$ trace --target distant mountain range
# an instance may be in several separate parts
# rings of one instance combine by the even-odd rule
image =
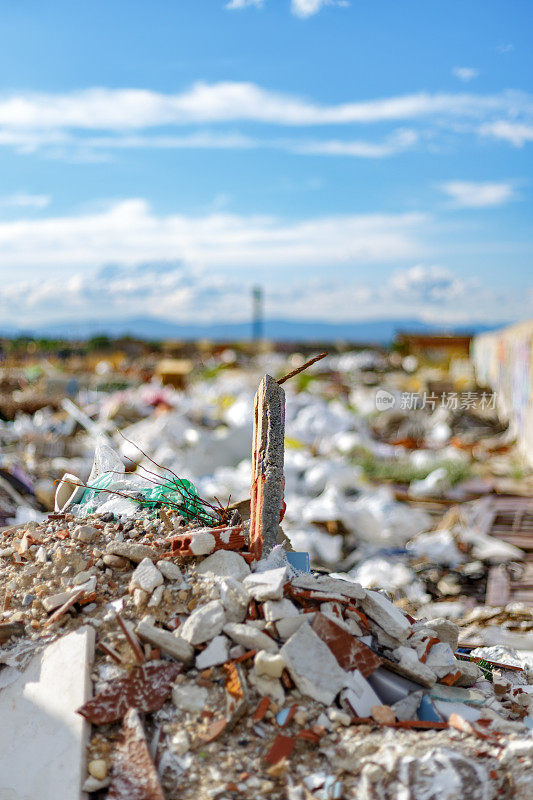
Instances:
[[[39,337],[81,340],[97,335],[106,335],[112,337],[130,336],[150,340],[183,339],[191,340],[203,338],[230,341],[251,339],[251,323],[247,322],[204,324],[180,324],[167,320],[149,317],[137,317],[124,319],[90,320],[50,323],[23,329],[4,325],[0,330],[0,335],[8,337],[27,335]],[[468,328],[429,324],[417,319],[380,319],[357,322],[322,322],[309,320],[269,319],[264,322],[263,330],[265,338],[280,341],[341,341],[384,344],[390,342],[399,330],[422,333],[446,331],[452,333],[476,333],[501,327],[504,323],[491,326],[473,323]]]

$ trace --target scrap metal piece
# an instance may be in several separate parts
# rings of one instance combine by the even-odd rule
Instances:
[[[277,543],[278,527],[284,512],[284,502],[283,498],[284,484],[283,466],[284,462],[285,400],[284,391],[270,375],[264,375],[255,396],[252,459],[251,507],[250,516],[250,549],[257,560],[269,553]]]
[[[116,749],[110,785],[106,800],[165,800],[156,769],[152,760],[145,734],[138,711],[132,707],[124,718],[122,729],[122,740]]]

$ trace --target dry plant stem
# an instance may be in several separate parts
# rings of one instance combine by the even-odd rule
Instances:
[[[295,376],[303,371],[313,364],[327,356],[329,352],[324,352],[311,359],[306,362],[298,368],[289,373],[277,380],[278,385],[281,385],[289,379]]]
[[[115,612],[116,619],[126,638],[137,660],[141,663],[145,663],[145,658],[144,653],[137,638],[127,627],[119,612]]]
[[[111,647],[102,642],[98,642],[98,648],[108,655],[119,665],[124,666],[124,663],[117,651]]]

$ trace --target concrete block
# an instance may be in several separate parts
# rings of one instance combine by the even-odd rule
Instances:
[[[19,678],[0,692],[0,748],[1,758],[0,781],[0,798],[10,800],[74,800],[87,797],[81,789],[86,777],[86,749],[89,725],[75,710],[92,696],[92,685],[89,672],[94,653],[94,628],[85,626],[57,640],[33,658]]]

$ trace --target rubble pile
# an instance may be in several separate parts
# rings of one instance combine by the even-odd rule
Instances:
[[[0,550],[0,713],[18,713],[10,698],[33,692],[59,674],[83,684],[72,701],[54,696],[39,704],[77,731],[70,763],[79,761],[83,790],[96,798],[127,799],[275,797],[290,800],[339,800],[344,797],[433,797],[436,785],[441,798],[530,796],[533,756],[532,673],[525,658],[506,649],[468,646],[454,621],[433,613],[416,617],[394,603],[382,588],[364,588],[351,574],[311,571],[307,552],[293,550],[279,526],[291,497],[284,489],[284,390],[268,374],[261,383],[255,402],[249,520],[243,510],[208,505],[178,477],[159,476],[158,500],[139,489],[139,478],[113,468],[113,452],[97,448],[91,481],[81,486],[73,479],[63,511],[4,530]],[[406,536],[420,547],[414,558],[454,553],[457,536],[450,517],[446,529]],[[15,762],[1,777],[9,790],[29,779],[20,770]],[[490,541],[471,534],[471,553],[480,560]],[[79,666],[73,670],[69,647],[76,649]],[[24,676],[41,674],[32,684]],[[45,669],[46,659],[58,666]],[[17,725],[10,736],[17,742]]]

